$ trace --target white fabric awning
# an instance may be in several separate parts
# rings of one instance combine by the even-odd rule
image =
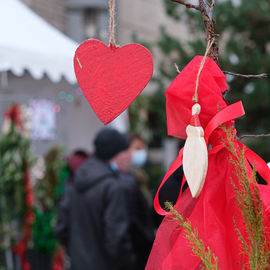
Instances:
[[[68,82],[72,84],[76,83],[76,79],[73,68],[73,57],[78,44],[66,36],[61,32],[49,24],[19,0],[0,0],[0,71],[11,71],[18,76],[22,76],[25,70],[29,71],[34,79],[41,79],[46,73],[52,82],[59,82],[63,76]]]

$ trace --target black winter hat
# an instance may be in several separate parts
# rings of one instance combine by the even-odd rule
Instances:
[[[130,142],[127,136],[112,128],[105,128],[98,132],[94,141],[95,151],[95,156],[100,159],[104,160],[108,160],[112,158],[117,154],[125,150],[129,147],[130,143]]]

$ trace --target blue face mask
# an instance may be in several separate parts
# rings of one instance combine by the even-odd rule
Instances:
[[[119,171],[118,170],[118,167],[116,163],[115,162],[111,162],[110,165],[111,169],[115,172]]]
[[[145,163],[147,159],[147,151],[143,149],[141,150],[136,150],[132,152],[131,164],[136,167],[142,167]]]

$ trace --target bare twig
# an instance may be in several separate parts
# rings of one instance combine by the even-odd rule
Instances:
[[[183,5],[187,8],[192,8],[200,11],[200,7],[198,5],[194,5],[190,3],[188,3],[182,0],[172,0],[170,1],[175,2]]]
[[[213,18],[213,10],[215,3],[215,1],[212,1],[211,4],[207,4],[209,3],[205,0],[199,0],[200,11],[202,15],[203,19],[204,26],[205,30],[206,38],[207,43],[210,40],[214,40],[214,41],[208,54],[209,58],[210,56],[218,65],[218,48],[215,39],[217,36],[214,32],[215,21]]]
[[[174,64],[174,65],[178,74],[179,73],[181,72],[178,65],[175,63]]]
[[[248,134],[246,135],[240,135],[242,136],[238,137],[238,140],[242,140],[244,138],[257,138],[266,137],[270,137],[270,134],[260,134],[256,135]]]
[[[246,75],[232,72],[228,71],[223,71],[224,74],[232,75],[234,76],[248,78],[264,78],[268,76],[267,73],[258,74],[254,75]]]
[[[268,74],[267,73],[257,74],[252,74],[248,75],[237,73],[232,72],[228,71],[221,71],[225,74],[226,74],[239,77],[248,78],[248,79],[251,78],[259,78],[259,79],[268,77]],[[175,62],[174,65],[176,69],[177,73],[180,73],[181,72],[178,65]]]

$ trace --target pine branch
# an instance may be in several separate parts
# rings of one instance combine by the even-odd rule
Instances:
[[[168,202],[165,203],[166,208],[170,211],[170,215],[172,216],[173,220],[177,221],[179,226],[183,228],[185,231],[185,236],[189,241],[191,245],[191,249],[194,255],[200,258],[205,266],[207,270],[219,270],[218,263],[218,259],[211,251],[210,247],[205,247],[205,246],[204,242],[200,239],[196,227],[192,229],[192,225],[191,225],[190,221],[185,221],[181,214],[179,213],[174,209],[172,204]]]
[[[221,128],[226,133],[226,137],[223,141],[224,146],[231,153],[230,161],[233,165],[235,174],[238,181],[238,187],[232,180],[232,183],[236,197],[238,206],[241,212],[245,226],[245,229],[248,237],[245,238],[237,225],[236,221],[234,220],[236,231],[242,246],[242,251],[248,258],[248,269],[255,270],[264,270],[269,269],[269,262],[270,256],[269,243],[266,243],[266,238],[264,224],[264,219],[263,208],[256,180],[256,164],[253,164],[253,170],[251,175],[248,174],[246,165],[247,163],[245,156],[245,147],[241,149],[239,145],[236,145],[234,141],[232,128],[226,128],[224,124]]]

